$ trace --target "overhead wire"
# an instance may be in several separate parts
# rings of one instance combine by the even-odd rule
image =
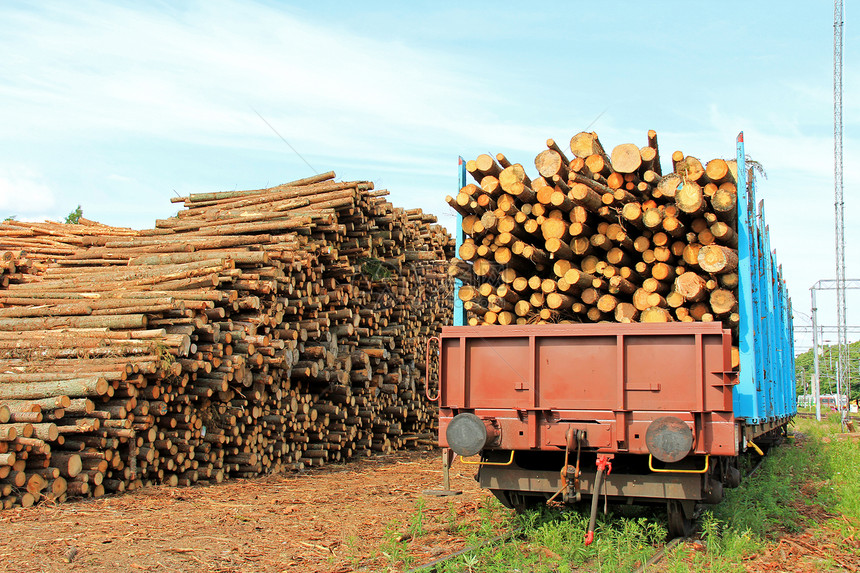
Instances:
[[[319,175],[319,171],[318,171],[300,154],[296,148],[292,145],[276,130],[274,126],[263,117],[257,110],[252,107],[251,109],[289,148],[316,174]]]

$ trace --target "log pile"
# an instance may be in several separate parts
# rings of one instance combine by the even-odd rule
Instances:
[[[453,255],[453,241],[432,215],[393,207],[369,182],[335,182],[333,172],[269,189],[192,195],[181,199],[185,209],[147,231],[116,229],[90,222],[80,225],[9,223],[0,226],[0,249],[7,249],[19,276],[0,292],[0,481],[2,505],[30,505],[35,501],[131,490],[152,483],[189,484],[320,465],[370,453],[433,445],[436,411],[424,396],[425,340],[450,320],[452,284],[444,265]]]
[[[472,325],[615,321],[620,322],[721,321],[725,327],[737,332],[737,267],[736,162],[716,158],[706,163],[676,150],[671,157],[672,172],[662,173],[656,132],[650,131],[644,148],[630,143],[618,145],[608,154],[595,133],[584,132],[574,135],[566,152],[551,138],[533,160],[538,174],[532,179],[521,164],[513,164],[502,155],[482,155],[465,165],[475,181],[446,200],[461,216],[465,240],[448,273],[464,282],[458,293]]]

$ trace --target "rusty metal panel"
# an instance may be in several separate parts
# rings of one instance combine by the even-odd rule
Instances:
[[[655,404],[659,404],[660,409],[693,411],[701,408],[696,402],[696,390],[693,384],[697,384],[701,387],[698,377],[695,337],[686,335],[660,337],[648,336],[628,336],[625,340],[626,359],[625,380],[625,389],[627,393],[626,409],[635,410],[655,410]]]
[[[606,452],[647,453],[645,433],[649,423],[663,415],[673,415],[690,427],[695,439],[694,451],[732,456],[738,446],[734,440],[731,391],[737,377],[730,370],[730,335],[717,323],[674,323],[666,324],[581,324],[517,326],[445,327],[442,333],[442,388],[440,406],[440,441],[445,446],[444,429],[457,412],[467,411],[496,420],[501,430],[501,449],[556,449],[563,446],[566,429],[590,428],[587,446]]]
[[[463,357],[460,337],[446,337],[440,344],[440,363],[442,367],[440,371],[440,404],[456,408],[465,406],[465,389],[464,374],[466,369],[462,367]]]
[[[581,335],[577,336],[536,336],[538,397],[537,404],[543,409],[595,409],[614,410],[618,401],[616,390],[617,380],[616,336],[596,336]]]
[[[466,367],[463,378],[466,384],[466,408],[530,408],[532,403],[533,375],[530,370],[531,357],[528,337],[497,337],[490,339],[479,337],[469,337],[465,339]]]
[[[675,499],[702,500],[702,476],[690,474],[634,474],[612,473],[606,479],[605,491],[602,487],[601,492],[609,495],[645,499]],[[499,468],[487,466],[480,471],[480,486],[484,488],[549,494],[557,492],[561,486],[559,472],[526,470],[518,468]],[[593,493],[595,473],[591,471],[583,471],[580,480],[580,490],[585,494]]]
[[[442,335],[443,387],[450,386],[443,396],[442,407],[538,409],[663,410],[705,411],[705,399],[715,399],[722,408],[725,404],[721,378],[726,369],[723,334],[718,323],[675,323],[671,324],[619,324],[539,325],[528,327],[444,327]],[[465,359],[451,355],[457,340],[464,342]],[[465,385],[465,403],[457,399],[461,383]]]

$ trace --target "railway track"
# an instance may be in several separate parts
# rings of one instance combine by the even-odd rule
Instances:
[[[811,419],[816,418],[814,413],[797,412],[795,416],[800,418]],[[852,421],[856,421],[860,422],[860,416],[849,416],[848,419]],[[822,411],[822,416],[826,417],[831,411],[826,412]]]
[[[481,543],[464,548],[448,555],[423,564],[408,570],[407,573],[429,572],[436,571],[439,566],[453,559],[479,550],[523,535],[522,527],[491,538]],[[669,541],[641,566],[635,569],[631,573],[643,573],[658,563],[674,548],[680,544],[690,541],[693,537],[678,537]],[[745,476],[745,480],[754,475],[760,468],[765,458],[761,457]]]
[[[411,569],[407,570],[407,573],[420,572],[426,572],[435,571],[438,566],[455,558],[492,545],[501,542],[506,541],[515,537],[522,533],[522,529],[518,528],[507,533],[499,535],[487,540],[482,543],[464,548],[444,557],[439,558]]]
[[[691,540],[692,537],[680,537],[671,540],[666,544],[642,566],[634,570],[633,573],[644,573],[648,568],[652,567],[658,563],[676,546]],[[765,457],[761,457],[755,465],[750,470],[744,478],[747,479],[755,474],[761,467]]]
[[[689,541],[691,537],[684,537],[682,538],[677,538],[673,539],[666,544],[653,556],[649,559],[641,566],[633,571],[633,573],[643,573],[661,561],[670,550],[682,543]]]

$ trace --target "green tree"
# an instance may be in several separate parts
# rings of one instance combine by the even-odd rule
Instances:
[[[78,205],[76,209],[70,213],[65,219],[65,224],[79,224],[79,221],[82,216],[82,210],[81,205]]]
[[[822,394],[829,393],[835,391],[836,369],[836,364],[838,357],[838,345],[821,345],[819,362],[821,390]],[[814,363],[811,349],[795,357],[796,375],[796,385],[798,394],[804,394],[804,381],[808,392],[811,385],[814,372]],[[849,344],[848,382],[850,383],[850,399],[854,400],[860,398],[860,350],[860,341]]]

